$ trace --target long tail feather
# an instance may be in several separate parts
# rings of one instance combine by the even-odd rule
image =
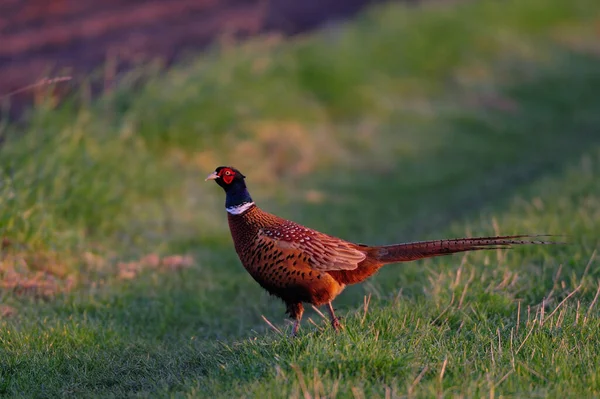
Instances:
[[[453,254],[460,252],[495,249],[506,249],[510,248],[514,245],[539,245],[562,244],[558,242],[544,240],[550,237],[557,237],[550,235],[514,235],[510,236],[504,236],[450,239],[416,242],[374,247],[371,253],[377,260],[383,263],[391,263],[411,261],[426,258]]]

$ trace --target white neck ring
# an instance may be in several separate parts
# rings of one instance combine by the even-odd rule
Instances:
[[[226,209],[229,214],[235,215],[239,215],[245,212],[250,208],[255,205],[254,202],[248,202],[236,206],[228,207]]]

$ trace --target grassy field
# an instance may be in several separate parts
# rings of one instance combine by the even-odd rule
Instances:
[[[209,52],[160,73],[151,68],[124,76],[119,87],[92,101],[83,87],[79,98],[58,108],[44,101],[32,111],[27,126],[0,124],[0,235],[3,239],[0,268],[0,396],[17,397],[300,397],[600,397],[600,264],[595,254],[600,242],[600,4],[594,0],[507,0],[406,7],[396,4],[372,9],[351,22],[287,41],[268,36],[242,44],[221,43]],[[522,233],[565,234],[569,244],[470,254],[389,266],[365,284],[348,288],[334,303],[346,329],[338,335],[310,308],[296,340],[269,329],[263,315],[286,334],[291,331],[282,303],[264,293],[239,264],[231,243],[220,189],[202,179],[221,164],[234,164],[248,176],[249,189],[261,207],[319,230],[354,241],[378,244],[457,236]]]

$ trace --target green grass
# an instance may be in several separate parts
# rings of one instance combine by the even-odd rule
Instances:
[[[287,41],[271,36],[232,46],[223,46],[162,72],[133,71],[116,90],[90,102],[84,95],[58,108],[42,103],[32,111],[27,126],[0,124],[0,136],[8,138],[0,149],[0,235],[9,246],[2,250],[0,268],[0,316],[0,342],[0,395],[11,397],[97,396],[222,397],[591,397],[600,396],[600,304],[594,301],[600,282],[600,269],[595,255],[600,239],[600,62],[597,31],[599,6],[593,0],[513,0],[431,5],[411,9],[397,4],[374,8],[348,23]],[[309,309],[297,339],[291,340],[268,329],[262,314],[287,334],[283,304],[263,292],[238,263],[228,232],[221,189],[202,180],[215,166],[232,163],[245,172],[254,198],[265,209],[323,231],[357,242],[383,243],[467,235],[526,233],[565,234],[569,244],[470,254],[389,266],[364,284],[348,288],[334,303],[346,329],[335,335],[317,313]],[[172,257],[173,268],[154,259],[179,255],[192,256],[192,265]],[[142,86],[136,84],[139,73],[146,76]]]

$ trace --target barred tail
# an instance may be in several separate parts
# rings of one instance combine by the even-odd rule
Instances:
[[[446,239],[442,240],[427,241],[372,247],[370,253],[377,261],[384,263],[392,263],[412,261],[424,258],[440,256],[469,251],[492,249],[507,249],[512,247],[512,245],[527,245],[532,244],[536,245],[561,244],[557,242],[540,240],[534,240],[537,238],[544,238],[553,237],[550,235],[514,235],[510,236],[503,236],[472,238]]]

